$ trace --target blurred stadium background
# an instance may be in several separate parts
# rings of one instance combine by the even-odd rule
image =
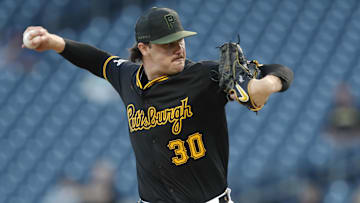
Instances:
[[[138,199],[134,157],[130,146],[124,109],[121,101],[105,81],[94,77],[85,71],[75,67],[54,52],[39,53],[21,49],[22,32],[28,25],[42,25],[51,32],[71,39],[92,44],[124,58],[128,57],[127,49],[134,43],[134,25],[137,18],[144,10],[152,6],[169,7],[178,11],[185,28],[199,32],[197,36],[187,40],[188,57],[193,61],[218,58],[218,51],[215,47],[229,40],[236,41],[236,35],[240,33],[242,46],[248,58],[257,59],[262,63],[280,63],[288,66],[295,72],[295,80],[290,90],[282,94],[275,94],[258,116],[235,103],[228,103],[227,108],[230,137],[230,148],[229,181],[234,202],[263,203],[313,203],[317,202],[336,203],[360,202],[357,198],[360,178],[359,118],[360,84],[360,1],[356,0],[141,0],[77,0],[0,0],[0,203],[22,203],[55,202],[52,196],[64,179],[80,185],[90,185],[94,166],[100,159],[109,162],[115,170],[113,178],[117,202],[134,202]]]

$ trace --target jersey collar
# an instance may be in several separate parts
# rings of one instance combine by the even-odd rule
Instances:
[[[165,76],[161,76],[150,81],[149,82],[144,73],[144,71],[143,64],[141,64],[136,74],[136,83],[137,87],[138,87],[142,90],[144,90],[152,86],[153,84],[158,83],[164,81],[168,79],[168,76],[164,75]],[[143,81],[147,81],[145,85],[143,86],[142,80]]]

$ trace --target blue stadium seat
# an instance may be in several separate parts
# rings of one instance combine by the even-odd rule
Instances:
[[[339,180],[337,181],[336,181],[331,184],[329,189],[325,195],[324,200],[325,201],[331,203],[343,203],[347,202],[347,196],[350,191],[349,185],[344,181],[343,180]]]

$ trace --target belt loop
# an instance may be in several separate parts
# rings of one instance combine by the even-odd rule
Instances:
[[[228,198],[229,198],[228,203],[234,203],[231,198],[231,194],[230,196],[231,192],[231,189],[229,188],[227,188],[226,191]]]
[[[224,195],[226,195],[228,198],[228,203],[234,203],[231,198],[231,189],[229,188],[227,188],[224,193],[213,199],[205,203],[219,203],[219,198]],[[150,203],[145,201],[144,201],[140,199],[136,202],[139,203]]]

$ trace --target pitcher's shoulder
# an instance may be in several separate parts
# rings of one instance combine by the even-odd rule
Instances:
[[[190,60],[186,60],[185,65],[185,69],[198,68],[205,70],[207,69],[209,70],[213,69],[217,69],[219,64],[218,61],[206,60],[208,61],[202,61],[194,62]]]

